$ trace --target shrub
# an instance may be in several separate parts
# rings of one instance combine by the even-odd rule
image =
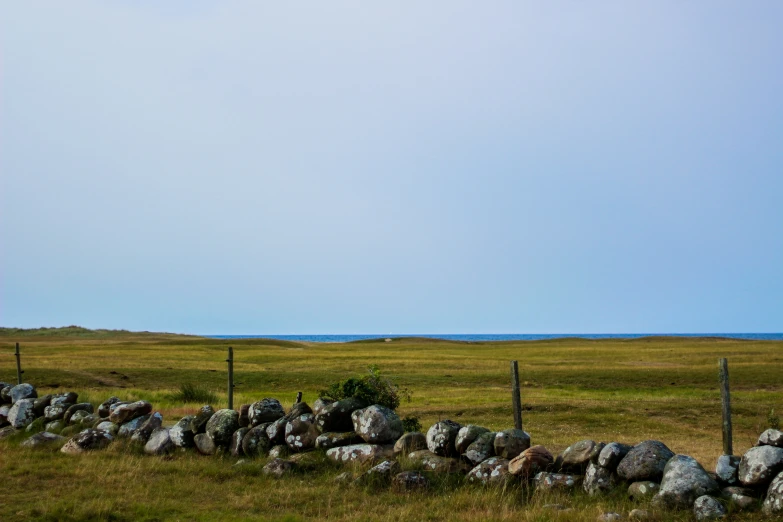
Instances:
[[[215,393],[203,387],[198,386],[191,383],[185,383],[180,385],[178,391],[171,395],[171,399],[174,401],[186,403],[191,403],[212,404],[217,402],[218,398]]]
[[[331,402],[348,398],[358,398],[370,404],[377,404],[395,410],[403,399],[410,401],[410,393],[406,388],[402,388],[383,376],[376,365],[371,365],[368,369],[368,373],[360,377],[353,377],[333,384],[318,394],[320,398]]]
[[[403,427],[405,432],[419,432],[422,430],[422,426],[417,416],[406,416],[402,421]]]

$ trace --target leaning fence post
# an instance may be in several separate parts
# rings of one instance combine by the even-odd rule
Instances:
[[[729,377],[727,359],[722,357],[719,361],[719,372],[722,406],[722,415],[723,453],[726,455],[733,455],[732,438],[731,405],[730,402]]]
[[[17,384],[22,384],[22,374],[24,373],[22,369],[21,370],[20,353],[19,345],[18,341],[15,345],[15,354],[17,366]]]
[[[302,400],[302,395],[303,395],[301,391],[297,393],[296,399],[295,403],[300,403]]]
[[[517,429],[522,430],[522,414],[518,368],[518,362],[514,360],[510,363],[512,386],[512,399],[515,427]]]
[[[228,358],[226,361],[228,364],[228,409],[233,409],[233,391],[234,387],[233,370],[233,348],[228,346]]]

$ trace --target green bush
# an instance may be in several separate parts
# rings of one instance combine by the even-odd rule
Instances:
[[[379,368],[375,365],[371,365],[368,369],[368,373],[360,377],[353,377],[333,384],[319,393],[319,398],[332,402],[348,398],[355,398],[360,399],[371,405],[376,404],[395,410],[403,399],[410,402],[410,393],[406,388],[402,388],[381,375]]]
[[[403,428],[405,432],[421,432],[422,426],[417,416],[407,416],[402,419]]]
[[[171,399],[176,402],[189,403],[212,404],[217,402],[218,398],[215,393],[205,388],[189,383],[180,384],[178,391],[171,395]]]

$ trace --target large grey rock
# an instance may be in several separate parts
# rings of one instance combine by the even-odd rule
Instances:
[[[583,489],[591,496],[608,493],[617,486],[618,480],[615,472],[610,469],[604,468],[593,462],[588,462],[586,472],[583,481]]]
[[[135,419],[149,414],[152,410],[152,406],[149,402],[141,400],[128,404],[124,404],[111,411],[109,418],[110,421],[118,424],[123,424]]]
[[[734,486],[730,486],[721,490],[721,497],[733,504],[737,510],[746,510],[750,509],[756,505],[758,501],[755,497],[756,492],[752,489]]]
[[[655,482],[647,481],[638,481],[631,484],[628,489],[628,498],[634,501],[641,501],[651,499],[657,494],[660,488],[660,484]]]
[[[15,401],[11,407],[8,414],[7,421],[13,428],[18,429],[23,428],[32,423],[35,417],[34,410],[34,398],[24,398]]]
[[[146,444],[153,432],[158,428],[162,427],[163,423],[163,418],[161,412],[155,412],[149,416],[145,422],[135,430],[131,436],[131,441],[142,444]]]
[[[135,432],[138,429],[151,417],[151,414],[146,414],[146,415],[139,417],[134,418],[131,420],[121,425],[118,430],[117,436],[121,438],[130,438]]]
[[[767,516],[779,515],[783,515],[783,472],[781,472],[773,479],[767,491],[766,498],[762,506],[762,510]]]
[[[693,511],[697,521],[718,519],[726,517],[727,511],[723,504],[716,499],[710,496],[705,495],[697,498],[693,505]]]
[[[13,384],[7,383],[0,381],[0,404],[10,404],[11,401],[10,396],[10,391],[13,387]]]
[[[509,473],[508,468],[509,460],[498,457],[491,457],[478,465],[468,472],[467,479],[470,482],[479,483],[485,485],[504,485],[512,480],[515,477]]]
[[[617,469],[617,473],[619,477],[629,482],[642,481],[660,481],[663,475],[664,468],[669,459],[675,455],[666,445],[659,441],[653,440],[649,440],[640,443],[632,448],[620,462]]]
[[[738,474],[739,481],[745,486],[754,487],[762,487],[767,485],[777,473],[783,470],[783,448],[779,448],[774,446],[758,446],[750,449],[744,454],[740,462]]]
[[[675,455],[668,462],[665,467],[659,491],[653,500],[654,504],[667,509],[688,509],[692,507],[696,499],[705,495],[719,493],[719,485],[703,468],[696,460],[689,456],[683,455]]]
[[[38,397],[36,389],[32,385],[28,383],[23,383],[12,387],[9,393],[11,400],[12,404],[14,404],[18,401],[24,399],[34,399]]]
[[[466,460],[475,466],[494,455],[494,442],[497,434],[493,432],[481,434],[472,444],[469,445],[467,450],[463,456]]]
[[[393,457],[393,446],[389,445],[363,444],[344,446],[330,449],[326,451],[326,457],[335,462],[342,463],[363,463],[377,461]]]
[[[69,417],[68,421],[63,420],[67,425],[80,426],[84,425],[87,427],[91,427],[91,422],[96,418],[85,410],[77,410]]]
[[[391,481],[392,477],[400,472],[400,467],[399,463],[393,460],[385,460],[374,466],[358,477],[355,481],[356,484],[387,484]]]
[[[251,458],[266,455],[272,447],[272,443],[267,434],[266,429],[269,423],[266,423],[250,428],[244,436],[242,442],[242,451],[244,455]]]
[[[83,452],[103,449],[111,443],[113,437],[104,431],[91,429],[86,429],[67,441],[60,451],[67,454],[78,454]]]
[[[506,459],[513,459],[529,448],[531,443],[529,434],[519,429],[509,429],[503,431],[497,432],[494,442],[494,450],[496,456]]]
[[[363,439],[354,432],[337,433],[328,432],[320,435],[316,438],[315,445],[316,448],[327,450],[332,448],[362,443]]]
[[[44,408],[44,418],[48,421],[53,421],[63,419],[64,415],[70,404],[51,404]]]
[[[230,454],[235,457],[240,457],[245,456],[244,450],[242,444],[245,437],[250,428],[246,427],[239,427],[232,435],[230,446]]]
[[[45,431],[52,433],[59,433],[65,426],[61,419],[55,421],[47,422],[45,425]]]
[[[62,406],[69,407],[69,406],[77,403],[78,398],[78,394],[74,392],[64,392],[57,394],[53,394],[50,399],[49,406]]]
[[[266,428],[267,435],[269,440],[275,445],[284,444],[285,442],[285,430],[288,420],[286,417],[284,417],[268,424]]]
[[[7,418],[10,411],[11,405],[7,404],[3,404],[0,408],[0,427],[3,427],[3,424],[7,424]]]
[[[562,469],[575,471],[579,473],[583,472],[586,468],[588,463],[593,457],[597,457],[604,446],[592,440],[581,440],[566,448],[561,455],[561,465]]]
[[[192,429],[192,422],[195,416],[189,415],[181,418],[169,431],[169,436],[175,447],[182,448],[190,448],[194,446],[194,438],[195,434]]]
[[[597,464],[604,468],[614,471],[616,470],[620,462],[632,448],[632,446],[616,442],[612,442],[603,447],[598,456]]]
[[[150,434],[144,448],[144,452],[149,455],[165,455],[171,453],[176,448],[170,437],[170,429],[163,427],[157,427]]]
[[[108,399],[99,405],[97,413],[102,418],[108,418],[110,414],[111,410],[110,409],[112,405],[122,401],[117,397],[113,396]]]
[[[41,397],[36,398],[34,402],[34,411],[36,417],[43,417],[45,408],[51,404],[52,394],[48,394]]]
[[[213,441],[216,446],[222,448],[227,448],[230,446],[232,435],[239,427],[239,416],[238,412],[232,409],[221,409],[214,413],[210,418],[206,426],[206,433]]]
[[[216,454],[219,448],[216,445],[213,439],[206,433],[199,433],[194,436],[194,444],[196,449],[200,454],[209,456]]]
[[[758,440],[758,446],[769,445],[777,447],[783,448],[783,431],[778,430],[774,429],[766,429],[761,435]]]
[[[205,405],[200,408],[199,412],[195,415],[191,421],[191,431],[195,434],[205,433],[206,426],[211,417],[215,414],[215,410],[213,409],[211,405]]]
[[[318,429],[321,433],[332,432],[348,432],[353,430],[353,423],[351,415],[355,411],[367,407],[367,403],[361,399],[355,398],[347,398],[321,407],[319,412],[315,417],[315,423]]]
[[[728,485],[734,485],[738,484],[738,471],[741,458],[737,456],[721,455],[717,460],[715,473],[719,482]]]
[[[435,454],[428,450],[419,450],[413,452],[408,455],[408,459],[421,465],[426,471],[437,474],[466,473],[470,469],[464,462],[457,458],[444,457]]]
[[[68,407],[64,414],[63,419],[66,425],[71,423],[71,418],[76,412],[81,411],[88,413],[94,413],[94,406],[90,403],[86,402],[72,405]]]
[[[472,424],[461,427],[457,434],[455,441],[455,448],[458,455],[464,454],[469,446],[481,435],[484,433],[488,433],[491,431],[484,427]]]
[[[431,426],[427,432],[426,437],[428,449],[436,455],[444,457],[459,457],[456,448],[456,438],[462,426],[454,421],[448,420],[443,420]]]
[[[310,413],[299,416],[289,421],[286,425],[285,438],[285,442],[291,450],[297,452],[309,450],[314,448],[316,440],[320,434],[315,424],[315,416]]]
[[[312,413],[317,416],[322,412],[325,407],[335,402],[330,400],[326,400],[319,398],[314,401],[312,408]]]
[[[32,434],[40,432],[45,430],[46,421],[43,417],[39,417],[34,419],[31,423],[26,426],[25,431]]]
[[[119,430],[119,426],[107,420],[104,420],[96,425],[94,429],[103,431],[108,433],[113,436],[117,435]],[[57,422],[59,421],[54,421]]]
[[[279,478],[294,471],[295,466],[292,462],[277,458],[274,458],[267,463],[262,469],[263,474]]]
[[[9,437],[15,434],[17,432],[16,431],[11,425],[0,428],[0,439],[5,439],[3,438]]]
[[[427,449],[427,444],[426,437],[423,433],[417,432],[408,432],[401,436],[396,442],[394,446],[394,451],[396,455],[406,455],[414,451],[425,449]]]
[[[392,480],[392,488],[397,491],[403,491],[420,490],[428,488],[430,484],[429,479],[422,473],[418,471],[405,471],[396,475]]]
[[[33,435],[21,443],[20,446],[30,448],[48,447],[65,443],[66,439],[65,437],[44,431],[45,432],[40,432]]]
[[[264,398],[250,405],[248,412],[248,418],[251,426],[254,427],[264,423],[272,422],[286,415],[280,402],[274,398]]]
[[[393,411],[381,405],[373,405],[363,409],[355,410],[352,414],[352,418],[354,430],[364,440],[369,443],[377,444],[394,443],[404,432],[402,422],[398,415]]]
[[[544,446],[538,445],[529,448],[513,459],[509,463],[509,472],[526,480],[532,479],[535,475],[548,469],[552,466],[554,459],[552,455]]]
[[[249,416],[250,404],[244,404],[240,406],[239,413],[239,423],[240,427],[251,427],[250,422]]]
[[[539,472],[534,478],[537,490],[546,491],[558,490],[565,491],[571,491],[576,489],[583,478],[577,475],[543,472]]]
[[[290,454],[290,450],[287,445],[279,444],[280,445],[275,445],[270,448],[268,454],[268,458],[287,458]]]

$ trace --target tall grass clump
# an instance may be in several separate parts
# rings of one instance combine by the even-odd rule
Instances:
[[[190,383],[184,383],[179,386],[179,390],[171,395],[171,400],[184,403],[191,403],[212,404],[218,401],[217,395],[213,392],[203,387]]]

